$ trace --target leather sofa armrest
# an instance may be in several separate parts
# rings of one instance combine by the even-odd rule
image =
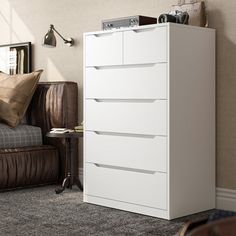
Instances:
[[[37,87],[33,97],[30,105],[27,111],[27,123],[33,125],[41,127],[44,136],[52,127],[61,127],[72,128],[78,124],[78,88],[77,83],[73,82],[45,82],[43,83],[39,83]]]
[[[73,129],[78,123],[78,88],[77,83],[73,82],[43,82],[38,84],[30,105],[27,111],[26,118],[28,124],[40,127],[42,128],[43,142],[45,144],[49,144],[54,146],[58,148],[60,160],[60,179],[64,178],[66,174],[67,169],[65,157],[66,157],[66,147],[65,140],[61,139],[53,138],[49,138],[44,135],[54,127],[62,127],[69,128]],[[78,146],[76,142],[72,143],[74,152],[78,157]],[[78,167],[78,159],[77,163],[73,163]]]

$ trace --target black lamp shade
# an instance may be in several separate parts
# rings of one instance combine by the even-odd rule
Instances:
[[[50,27],[49,31],[47,33],[44,37],[43,44],[43,46],[49,47],[53,48],[51,47],[56,47],[56,36],[55,38],[54,32],[63,40],[66,45],[70,47],[74,45],[74,40],[71,38],[66,39],[55,29],[54,25],[51,24]]]
[[[52,29],[50,29],[44,37],[43,46],[50,47],[56,47],[56,38]]]

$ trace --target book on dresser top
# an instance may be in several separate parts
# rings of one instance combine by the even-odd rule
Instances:
[[[79,133],[83,132],[83,126],[84,122],[82,121],[80,125],[74,127],[74,131],[77,132],[81,132]]]

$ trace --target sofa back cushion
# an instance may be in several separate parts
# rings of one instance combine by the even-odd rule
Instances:
[[[27,74],[22,74],[10,75],[0,72],[0,121],[5,123],[12,127],[16,127],[20,122],[24,115],[33,95],[40,77],[42,70],[40,70]]]

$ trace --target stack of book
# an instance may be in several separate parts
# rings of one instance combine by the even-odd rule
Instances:
[[[55,133],[59,134],[73,132],[75,131],[70,129],[64,128],[52,128],[50,132],[51,133]]]
[[[75,126],[74,128],[75,132],[83,132],[83,125],[78,125],[80,126]]]

